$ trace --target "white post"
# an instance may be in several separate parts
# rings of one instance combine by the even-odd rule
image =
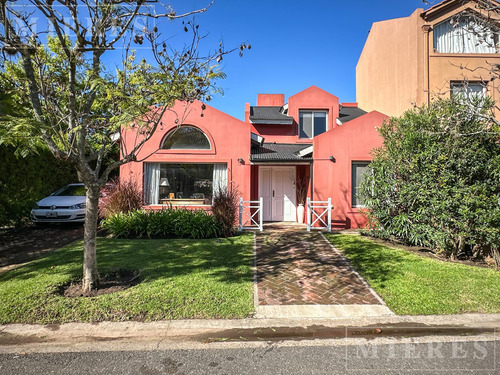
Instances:
[[[310,202],[310,198],[308,197],[306,202],[307,206],[307,231],[310,231],[311,229],[311,221]]]
[[[331,212],[332,206],[331,201],[331,197],[329,197],[328,200],[328,232],[331,232]]]
[[[260,231],[263,231],[263,197],[260,197],[259,200],[259,227]]]
[[[242,227],[242,219],[243,203],[243,199],[244,198],[240,197],[239,202],[239,231],[241,232],[243,228]]]

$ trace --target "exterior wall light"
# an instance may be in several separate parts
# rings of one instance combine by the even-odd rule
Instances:
[[[245,164],[245,162],[242,158],[238,158],[238,162],[241,164]]]
[[[331,162],[336,163],[336,159],[332,156],[329,157],[329,158]]]

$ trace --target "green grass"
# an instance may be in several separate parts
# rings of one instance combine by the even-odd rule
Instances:
[[[421,315],[438,314],[452,314],[472,312],[487,313],[500,312],[500,272],[495,270],[441,261],[423,257],[405,250],[388,247],[359,236],[330,234],[326,236],[333,245],[342,250],[353,266],[383,299],[391,310],[397,314]]]
[[[152,240],[147,239],[123,240],[99,238],[97,255],[100,274],[104,274],[120,268],[140,271],[142,283],[121,292],[89,298],[82,297],[68,298],[60,296],[56,292],[60,286],[81,278],[82,266],[82,242],[77,242],[60,249],[46,257],[0,275],[0,323],[48,323],[138,320],[150,321],[168,319],[199,318],[241,318],[249,316],[253,312],[252,291],[252,248],[253,238],[251,233],[221,240],[190,240],[186,239]]]

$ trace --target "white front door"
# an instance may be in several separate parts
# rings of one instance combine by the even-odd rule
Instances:
[[[295,167],[267,167],[259,166],[259,196],[263,198],[263,221],[296,221],[296,204],[295,179]]]

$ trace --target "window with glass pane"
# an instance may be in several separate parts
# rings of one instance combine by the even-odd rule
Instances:
[[[359,187],[362,180],[363,176],[368,170],[369,162],[352,162],[352,178],[351,182],[352,196],[352,207],[364,207],[358,196]]]
[[[485,97],[486,85],[481,82],[451,82],[451,96],[471,100],[478,99],[482,99]]]
[[[327,130],[327,111],[299,111],[299,138],[305,138],[312,139],[313,137],[323,133]]]
[[[178,202],[184,204],[211,204],[213,191],[213,176],[214,164],[161,164],[160,169],[159,194],[159,199],[162,204],[170,203],[174,204]]]
[[[441,53],[492,53],[499,53],[499,36],[498,29],[492,28],[491,24],[489,24],[473,16],[465,14],[453,17],[438,24],[433,27],[434,51]]]
[[[207,137],[202,131],[195,127],[189,126],[184,126],[175,129],[168,134],[162,146],[163,149],[182,150],[186,149],[197,150],[211,150],[210,143]]]

